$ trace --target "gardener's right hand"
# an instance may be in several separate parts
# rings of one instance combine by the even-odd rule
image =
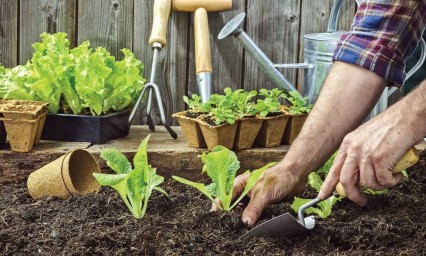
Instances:
[[[265,171],[252,189],[248,194],[250,198],[250,202],[244,210],[242,216],[242,221],[248,225],[254,225],[258,220],[265,207],[270,204],[292,199],[296,195],[302,192],[306,185],[307,177],[298,177],[301,176],[282,169],[280,163]],[[249,177],[249,173],[243,174],[236,177],[234,181],[233,192],[233,198],[237,198],[243,191]],[[216,205],[212,203],[212,211],[218,210]]]

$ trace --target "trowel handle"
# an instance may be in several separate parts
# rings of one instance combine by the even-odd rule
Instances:
[[[398,161],[393,170],[392,173],[398,173],[414,165],[419,159],[419,152],[415,147],[411,147],[399,161]],[[343,187],[341,183],[340,182],[336,185],[335,189],[338,194],[343,197],[347,197]]]
[[[194,13],[194,28],[195,50],[195,57],[196,73],[207,72],[212,72],[211,58],[210,41],[210,37],[207,12],[205,8],[198,8]]]
[[[149,44],[151,45],[154,43],[159,43],[163,46],[167,45],[166,44],[166,40],[168,20],[171,8],[171,0],[156,0],[154,1],[153,12],[153,21],[151,33],[149,40]]]

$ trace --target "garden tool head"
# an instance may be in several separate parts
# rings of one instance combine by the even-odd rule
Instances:
[[[211,56],[209,36],[209,30],[207,12],[210,11],[220,11],[232,9],[232,0],[217,0],[213,1],[209,0],[172,0],[172,9],[175,11],[194,12],[194,27],[195,49],[196,80],[201,98],[204,103],[209,100],[212,88],[211,81],[212,68],[211,63]]]
[[[316,198],[301,206],[298,211],[298,221],[289,213],[282,214],[274,218],[255,227],[242,236],[241,237],[242,239],[259,236],[280,237],[289,237],[303,234],[314,228],[315,224],[314,216],[304,217],[303,213],[306,209],[315,205],[322,201],[320,198]],[[392,173],[398,173],[414,165],[419,159],[419,153],[417,149],[412,146],[397,163],[394,167]],[[324,200],[327,200],[338,195],[342,197],[346,197],[346,194],[340,181],[335,188],[336,192],[331,196]]]

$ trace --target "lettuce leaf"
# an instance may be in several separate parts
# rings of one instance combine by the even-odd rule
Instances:
[[[232,151],[220,145],[214,148],[211,152],[202,154],[201,159],[204,164],[203,167],[202,172],[207,174],[211,178],[212,183],[208,185],[191,181],[177,176],[172,176],[172,178],[179,182],[193,187],[197,189],[206,196],[221,209],[225,211],[229,211],[235,207],[252,188],[265,170],[276,163],[270,163],[257,170],[251,172],[247,169],[246,173],[250,173],[247,183],[244,190],[238,198],[232,204],[233,185],[236,174],[240,166],[240,163],[237,158],[236,154]],[[221,205],[217,204],[215,197],[219,198],[221,202]]]

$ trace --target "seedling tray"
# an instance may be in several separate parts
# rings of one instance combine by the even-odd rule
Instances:
[[[74,115],[70,114],[56,114],[48,113],[42,135],[41,139],[44,140],[66,141],[73,142],[90,142],[96,144],[101,144],[114,139],[126,136],[128,135],[130,126],[129,121],[130,111],[128,110],[101,116]]]

